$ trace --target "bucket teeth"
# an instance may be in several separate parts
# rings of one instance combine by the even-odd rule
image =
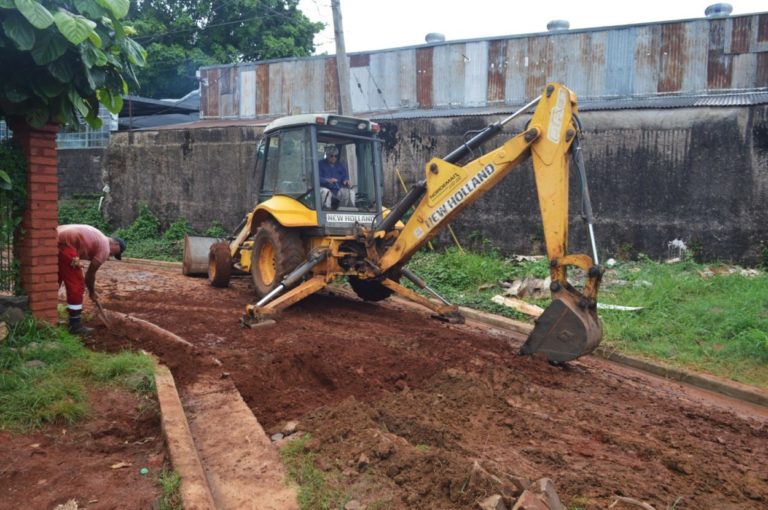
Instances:
[[[594,308],[580,306],[582,296],[575,290],[564,288],[554,294],[552,302],[536,321],[534,329],[521,349],[521,354],[526,355],[541,353],[551,362],[566,362],[590,353],[599,345],[602,339],[602,327]]]

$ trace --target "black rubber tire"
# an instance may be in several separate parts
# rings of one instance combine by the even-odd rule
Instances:
[[[393,291],[383,285],[380,281],[374,280],[363,280],[353,276],[349,276],[348,280],[356,295],[365,301],[375,302],[384,300],[392,295]]]
[[[306,256],[301,238],[296,230],[285,228],[273,220],[267,220],[261,223],[255,234],[251,262],[251,274],[255,290],[258,297],[263,297],[276,288],[285,276],[295,269],[304,261]],[[270,275],[264,271],[264,264],[269,265]]]
[[[228,242],[218,242],[211,245],[209,252],[209,259],[208,278],[209,282],[213,287],[224,288],[228,286],[231,277],[232,269],[232,259],[230,253]]]

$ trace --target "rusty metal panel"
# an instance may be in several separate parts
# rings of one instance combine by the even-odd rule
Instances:
[[[730,20],[733,26],[731,38],[731,52],[737,54],[749,52],[750,45],[752,38],[752,17],[738,17]]]
[[[368,67],[370,64],[370,54],[366,53],[364,54],[354,54],[349,57],[349,68],[362,67]]]
[[[240,118],[252,118],[256,116],[256,70],[252,67],[240,67],[240,74],[239,87],[240,103],[239,114]]]
[[[533,36],[528,38],[528,72],[525,84],[525,97],[529,98],[533,98],[540,94],[552,74],[553,64],[553,50],[551,37],[545,36]]]
[[[756,80],[757,61],[756,60],[757,53],[745,53],[741,54],[732,55],[733,61],[733,77],[731,82],[729,88],[734,89],[742,89],[753,88]]]
[[[762,52],[757,54],[756,59],[756,70],[755,87],[768,87],[768,52]]]
[[[399,91],[391,104],[398,106],[398,100],[400,108],[415,108],[419,106],[417,95],[417,82],[418,78],[417,65],[416,50],[412,49],[397,52],[397,60],[399,67]]]
[[[437,107],[458,106],[456,99],[463,94],[464,76],[464,58],[465,44],[452,44],[450,45],[438,45],[433,48],[433,60],[432,67],[433,83],[432,87],[433,93],[433,105]]]
[[[324,80],[317,78],[324,76],[324,65],[322,61],[314,59],[304,61],[298,60],[288,65],[291,75],[291,80],[285,83],[285,93],[289,98],[288,110],[293,114],[304,113],[313,113],[323,111],[324,101]]]
[[[208,106],[208,99],[211,92],[208,79],[209,71],[208,69],[202,68],[200,71],[200,108],[199,115],[201,119],[208,118],[209,107]]]
[[[222,69],[208,69],[208,83],[209,87],[208,100],[208,118],[220,118],[219,102],[220,78]]]
[[[661,42],[661,28],[658,24],[650,26],[638,27],[636,34],[635,57],[634,88],[632,92],[636,95],[656,93],[659,74],[660,48]]]
[[[399,108],[400,68],[398,56],[398,52],[392,51],[372,55],[366,68],[368,81],[369,81],[368,96],[369,111],[388,111],[395,108]]]
[[[368,67],[350,67],[350,94],[353,112],[367,112],[372,111],[370,100],[370,82],[368,79]]]
[[[729,88],[732,78],[732,56],[725,54],[720,50],[709,50],[708,55],[707,78],[707,88],[713,90]]]
[[[486,98],[488,103],[499,103],[504,101],[505,97],[507,58],[507,44],[505,40],[494,40],[489,43],[488,53],[487,94]]]
[[[230,75],[230,83],[232,99],[232,106],[230,111],[227,117],[233,118],[237,118],[239,111],[240,98],[238,74],[239,74],[238,67],[236,66],[232,66],[229,73]]]
[[[699,20],[685,24],[685,44],[686,58],[681,64],[683,75],[683,80],[681,86],[681,91],[692,92],[700,92],[706,90],[707,86],[707,81],[709,34],[709,25],[707,20]]]
[[[760,43],[768,42],[768,14],[763,14],[758,16],[758,23],[757,42]]]
[[[557,81],[565,84],[581,97],[591,97],[602,94],[603,69],[604,61],[604,36],[586,32],[578,32],[576,33],[562,33],[551,36],[549,72],[545,80],[547,83]]]
[[[235,95],[236,97],[235,85],[233,77],[236,72],[235,66],[229,66],[221,70],[219,80],[220,88],[219,86],[220,105],[219,118],[231,118],[236,116],[235,107]]]
[[[269,114],[270,81],[269,78],[269,64],[261,64],[256,66],[256,93],[257,115],[264,116]]]
[[[488,41],[467,42],[463,56],[464,62],[464,77],[463,98],[458,98],[458,103],[466,106],[473,107],[485,106],[487,103],[488,71],[489,66],[488,53]]]
[[[417,102],[419,108],[432,108],[433,104],[433,49],[431,46],[426,48],[420,48],[416,50],[416,66]]]
[[[324,66],[324,81],[326,85],[324,89],[324,111],[329,112],[337,112],[339,107],[338,81],[338,77],[335,58],[328,58],[323,60]]]
[[[268,109],[269,115],[284,115],[288,113],[288,110],[283,99],[284,81],[284,66],[282,62],[269,63],[269,82],[270,84],[268,102],[269,102]]]
[[[635,90],[636,86],[635,77],[636,67],[635,63],[638,34],[635,27],[605,32],[603,72],[603,89],[604,95],[609,97],[626,95],[627,91]]]
[[[526,94],[526,84],[528,73],[528,41],[526,38],[510,39],[507,43],[506,55],[505,90],[505,102],[508,104],[513,104],[517,105],[525,103],[528,97]]]
[[[683,77],[685,67],[688,57],[686,45],[685,28],[685,23],[669,23],[661,26],[661,43],[660,70],[657,91],[662,93],[671,92],[677,92],[682,89]]]

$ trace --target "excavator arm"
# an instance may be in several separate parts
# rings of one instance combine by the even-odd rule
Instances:
[[[596,348],[602,337],[602,329],[596,313],[596,299],[602,271],[598,264],[585,176],[578,144],[578,127],[576,96],[562,84],[548,84],[541,96],[507,118],[490,126],[443,159],[434,158],[426,164],[426,178],[412,187],[408,194],[375,229],[392,232],[397,221],[412,207],[416,207],[413,214],[379,260],[379,269],[386,274],[388,270],[402,268],[410,258],[465,208],[495,186],[505,176],[529,158],[532,160],[551,275],[552,303],[539,318],[522,350],[524,354],[542,353],[552,362],[567,361],[588,353]],[[569,160],[573,154],[582,183],[594,259],[587,254],[569,254],[567,250],[568,230]],[[501,132],[503,125],[534,105],[536,109],[525,131],[509,139],[501,146],[462,165],[457,163],[470,157],[479,146]],[[578,290],[569,283],[567,269],[571,265],[586,271],[587,280],[582,290]]]

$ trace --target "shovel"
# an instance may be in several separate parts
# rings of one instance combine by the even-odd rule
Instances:
[[[110,328],[110,323],[103,307],[98,299],[93,299],[94,304],[95,303],[97,310],[98,314],[103,322],[107,328]]]

